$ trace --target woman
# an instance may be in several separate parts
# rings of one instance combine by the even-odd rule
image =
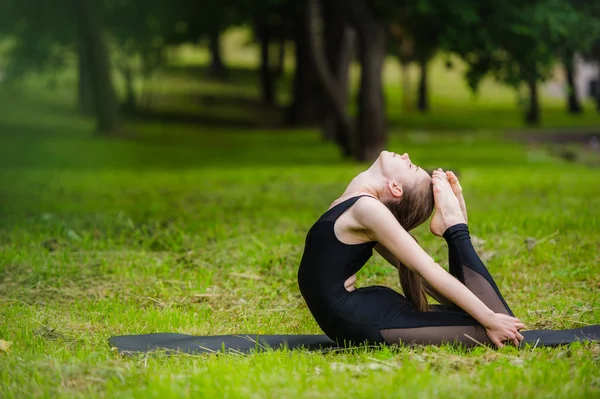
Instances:
[[[492,278],[472,247],[467,226],[466,210],[458,180],[452,172],[434,171],[432,176],[411,162],[409,156],[383,151],[371,167],[354,178],[344,192],[309,230],[298,274],[299,288],[309,308],[322,330],[331,338],[341,343],[381,343],[438,344],[455,342],[471,346],[482,344],[501,346],[508,341],[518,346],[523,337],[518,330],[525,327],[506,304]],[[376,286],[355,289],[356,274],[370,258],[373,248],[399,270],[402,287],[406,297],[389,288]],[[433,212],[434,202],[436,210],[430,225],[431,232],[446,239],[449,250],[449,274],[424,252],[408,231],[425,222]],[[425,291],[443,305],[428,306]]]

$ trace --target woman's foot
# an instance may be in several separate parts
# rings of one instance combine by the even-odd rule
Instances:
[[[446,175],[454,193],[457,198],[459,202],[460,207],[465,220],[468,224],[468,219],[466,205],[462,192],[462,188],[460,184],[456,175],[451,171],[445,171]]]
[[[435,235],[442,236],[446,229],[454,225],[467,222],[462,212],[459,200],[455,194],[447,176],[441,169],[433,171],[432,177],[433,189],[435,204],[435,211],[430,224],[430,231]]]

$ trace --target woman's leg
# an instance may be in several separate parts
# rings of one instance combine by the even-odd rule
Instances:
[[[498,289],[488,270],[478,256],[473,247],[470,238],[467,226],[463,224],[450,227],[443,235],[448,244],[449,254],[449,272],[469,288],[473,292],[489,307],[497,313],[502,313],[514,316]],[[426,293],[438,301],[442,305],[432,305],[432,311],[459,310],[451,301],[446,298],[425,281],[424,286]]]
[[[386,321],[388,328],[382,328],[380,332],[386,343],[391,344],[403,343],[408,344],[422,344],[439,345],[445,343],[459,343],[470,347],[482,344],[493,345],[488,336],[484,327],[474,319],[436,291],[426,283],[426,291],[442,304],[432,306],[431,312],[405,311]],[[449,272],[464,284],[483,302],[495,312],[514,316],[498,289],[488,270],[478,256],[472,245],[466,223],[449,227],[443,235],[447,242],[449,250]]]
[[[448,245],[449,253],[449,272],[464,284],[483,302],[494,312],[506,314],[514,317],[513,313],[502,296],[497,286],[489,272],[475,251],[471,242],[467,224],[458,224],[447,229],[443,235]]]
[[[424,312],[412,311],[403,315],[394,321],[390,320],[385,328],[381,328],[380,332],[385,342],[392,345],[401,344],[439,345],[449,343],[460,344],[469,347],[484,345],[494,346],[486,332],[485,328],[467,314],[461,311]]]
[[[487,345],[493,345],[487,335],[485,328],[465,312],[458,308],[451,308],[443,306],[433,306],[431,312],[418,312],[405,297],[393,290],[385,287],[367,287],[358,289],[345,304],[353,308],[352,317],[353,323],[336,323],[336,328],[341,330],[334,336],[345,337],[356,336],[355,340],[360,342],[366,339],[375,342],[384,342],[388,344],[410,344],[439,345],[445,343],[457,343],[470,347],[482,344]],[[365,331],[353,331],[354,324],[365,326]],[[372,326],[379,326],[375,330],[371,331]]]

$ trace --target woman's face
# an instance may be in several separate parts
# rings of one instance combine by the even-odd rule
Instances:
[[[401,155],[393,152],[386,151],[382,151],[378,159],[384,176],[388,179],[394,182],[401,187],[414,187],[425,184],[429,185],[431,181],[431,177],[428,173],[418,166],[413,164],[410,159],[409,155],[405,153]]]

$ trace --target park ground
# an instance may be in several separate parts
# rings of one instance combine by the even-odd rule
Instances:
[[[72,77],[66,76],[50,87],[33,78],[18,89],[0,89],[0,398],[81,397],[165,398],[176,397],[321,397],[325,398],[360,397],[481,398],[485,397],[600,398],[600,344],[578,344],[557,348],[462,349],[457,347],[361,348],[326,354],[297,351],[277,351],[248,355],[167,356],[161,353],[124,357],[112,351],[106,340],[112,335],[158,332],[175,332],[202,335],[241,333],[321,333],[299,295],[295,277],[307,229],[365,165],[343,161],[334,145],[322,142],[316,129],[282,129],[275,113],[249,101],[242,107],[234,98],[255,99],[257,94],[251,73],[241,71],[227,84],[189,78],[195,70],[185,66],[195,54],[182,54],[182,65],[155,87],[154,106],[163,110],[162,118],[127,118],[118,137],[104,138],[93,135],[93,122],[74,113]],[[465,90],[456,71],[447,71],[438,65],[435,71],[440,86],[433,96],[430,116],[397,112],[399,84],[390,66],[386,86],[391,124],[389,150],[409,152],[414,162],[427,168],[440,167],[457,169],[464,189],[475,244],[516,315],[530,328],[569,328],[600,323],[600,188],[598,181],[598,153],[588,146],[526,143],[504,133],[521,129],[520,115],[511,92],[488,82],[477,100]],[[600,130],[600,118],[588,104],[584,117],[567,117],[561,100],[545,98],[542,129],[571,132]],[[399,288],[395,271],[376,256],[358,275],[358,286],[381,284]],[[414,232],[421,245],[442,265],[448,262],[444,242],[421,227]],[[215,115],[233,125],[215,124]],[[177,112],[180,117],[164,118],[164,114]]]

